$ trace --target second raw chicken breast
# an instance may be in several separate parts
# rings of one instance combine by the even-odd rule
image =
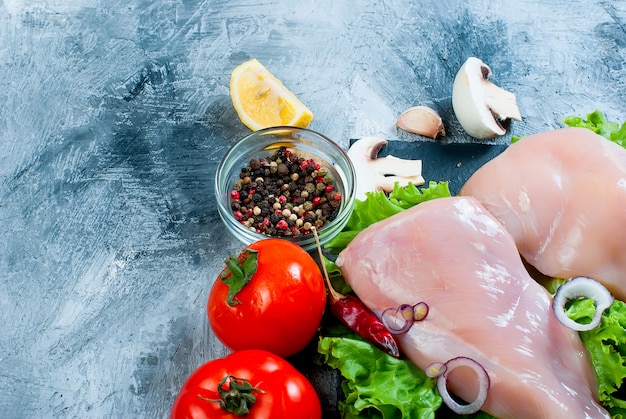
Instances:
[[[565,279],[578,276],[588,276],[602,283],[619,299],[626,300],[626,255],[624,251],[626,240],[626,149],[584,128],[566,128],[528,136],[510,146],[501,154],[476,171],[462,188],[460,194],[474,197],[503,224],[513,237],[521,254],[527,262],[546,275]]]

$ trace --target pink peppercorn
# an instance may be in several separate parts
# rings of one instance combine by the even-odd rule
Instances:
[[[312,201],[313,205],[316,206],[320,204],[321,200],[321,198],[319,197],[314,197]]]
[[[281,230],[285,230],[288,228],[288,224],[285,220],[281,220],[276,223],[276,228],[280,229]]]
[[[342,195],[339,193],[335,193],[333,197],[334,200],[336,201],[340,201],[342,199]]]
[[[235,211],[234,214],[234,216],[237,221],[241,221],[243,218],[243,213],[242,215],[241,211]]]
[[[335,189],[333,185],[327,185],[325,188],[325,192],[329,193],[331,192],[335,190],[333,189]]]
[[[240,199],[240,192],[236,190],[232,190],[230,193],[231,199],[236,200]]]

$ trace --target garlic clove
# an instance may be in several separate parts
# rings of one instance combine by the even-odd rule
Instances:
[[[443,121],[438,112],[431,108],[426,106],[416,106],[408,109],[399,116],[396,122],[396,126],[408,132],[426,136],[434,139],[438,136],[444,136],[446,135]]]

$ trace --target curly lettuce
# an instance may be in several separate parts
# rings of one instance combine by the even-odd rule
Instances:
[[[626,148],[626,122],[621,124],[607,120],[604,114],[598,110],[596,110],[583,117],[573,115],[567,116],[563,119],[563,123],[570,127],[586,128],[625,148]],[[514,143],[524,138],[519,136],[513,136],[510,143]]]
[[[318,352],[322,358],[319,362],[339,370],[344,379],[341,384],[346,399],[339,402],[339,410],[343,418],[393,419],[400,418],[433,419],[443,401],[436,390],[435,380],[429,378],[411,362],[405,359],[398,359],[388,355],[357,335],[350,332],[336,336],[321,336],[318,342]]]
[[[604,115],[598,109],[590,113],[584,118],[577,116],[568,116],[563,119],[563,122],[568,126],[586,128],[626,148],[626,122],[621,125],[619,123],[608,121]]]
[[[582,341],[588,350],[591,358],[598,381],[598,392],[599,400],[610,413],[613,418],[620,419],[626,418],[626,400],[624,400],[624,394],[620,394],[623,381],[626,376],[626,304],[619,300],[614,300],[613,304],[603,313],[600,325],[593,330],[579,333]],[[567,309],[567,315],[574,320],[583,324],[590,321],[595,311],[595,305],[591,299],[581,299],[573,302]]]
[[[383,191],[373,192],[366,192],[366,200],[356,200],[353,212],[347,224],[339,234],[325,244],[324,248],[332,253],[338,253],[361,231],[370,225],[403,211],[422,202],[438,198],[451,196],[448,182],[436,182],[432,181],[425,187],[418,187],[411,183],[402,188],[397,182],[388,197]]]

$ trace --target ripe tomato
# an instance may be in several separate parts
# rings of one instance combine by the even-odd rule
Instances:
[[[192,418],[196,419],[227,418],[233,419],[242,417],[223,408],[222,403],[235,409],[243,403],[247,405],[249,412],[241,411],[246,417],[252,419],[321,419],[321,407],[319,398],[313,386],[303,375],[284,359],[274,354],[260,350],[245,350],[232,353],[226,357],[209,361],[193,372],[182,387],[178,396],[173,405],[170,415],[172,419]],[[236,388],[234,392],[229,390]]]
[[[255,242],[244,248],[238,257],[232,256],[226,260],[227,266],[215,281],[210,292],[207,309],[209,321],[213,332],[224,345],[234,351],[245,349],[263,349],[284,357],[290,356],[302,350],[313,338],[320,324],[326,304],[326,292],[324,280],[320,270],[315,261],[307,252],[297,245],[286,240],[275,238],[270,238]],[[248,277],[248,282],[240,277]]]

